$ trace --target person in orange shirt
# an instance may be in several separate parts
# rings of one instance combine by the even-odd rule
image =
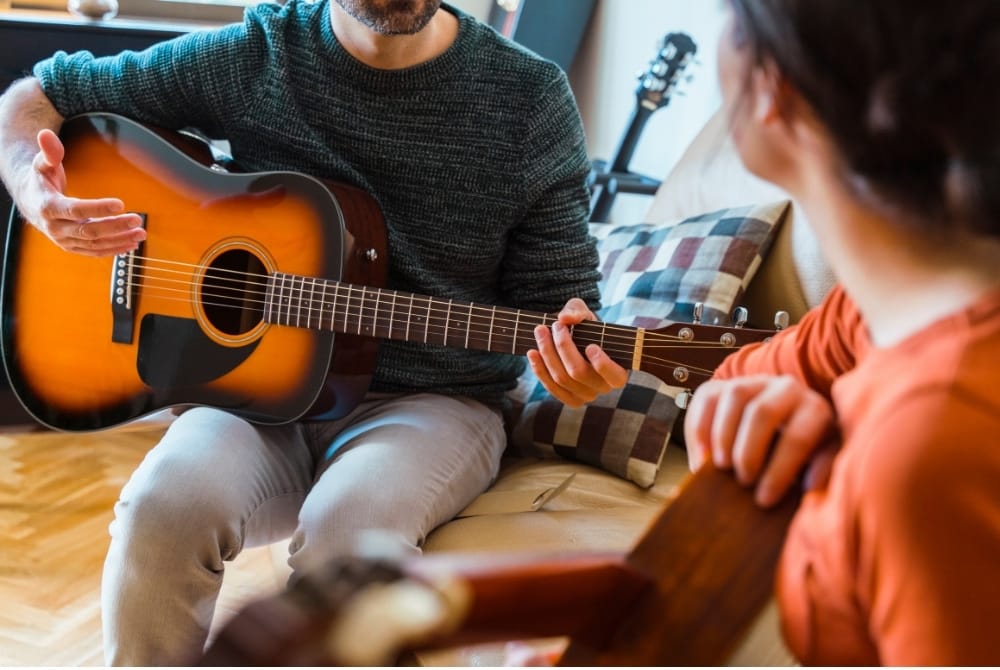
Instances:
[[[777,595],[786,642],[802,663],[832,665],[1000,665],[1000,305],[1000,38],[1000,3],[990,0],[944,3],[937,0],[730,0],[729,20],[719,47],[720,84],[734,142],[747,169],[787,190],[803,209],[839,282],[820,306],[768,343],[748,347],[731,356],[693,398],[684,426],[690,467],[730,468],[764,506],[772,505],[800,481],[807,489],[787,538],[777,576]]]

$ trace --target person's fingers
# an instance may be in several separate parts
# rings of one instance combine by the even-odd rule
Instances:
[[[593,368],[605,382],[609,386],[608,390],[624,386],[628,379],[629,371],[610,358],[606,352],[599,346],[595,344],[588,344],[584,351],[585,356]]]
[[[146,232],[141,226],[141,218],[134,214],[126,214],[120,216],[94,220],[60,222],[58,238],[53,239],[65,250],[93,256],[115,255],[133,250],[146,238]]]
[[[745,377],[731,380],[720,388],[719,398],[713,419],[711,438],[712,456],[715,466],[720,469],[727,469],[733,467],[734,451],[738,435],[745,418],[746,408],[771,379],[764,377]]]
[[[694,395],[686,412],[684,422],[684,432],[689,468],[693,472],[697,470],[711,457],[713,420],[719,397],[720,381],[709,381],[702,385]]]
[[[527,359],[535,375],[552,396],[564,404],[570,407],[578,407],[585,404],[585,400],[577,396],[569,390],[559,384],[554,380],[539,351],[530,349],[527,353]]]
[[[48,199],[42,206],[42,215],[48,220],[65,222],[78,224],[93,219],[106,219],[124,214],[124,204],[120,199],[114,198],[83,199],[64,196],[60,194]],[[141,218],[136,214],[126,214],[127,219],[132,223],[134,227],[141,224]]]
[[[815,455],[820,445],[824,443],[833,425],[833,414],[828,402],[819,395],[809,390],[793,401],[793,409],[781,428],[759,480],[755,494],[758,503],[766,507],[777,503],[796,482],[804,468]]]
[[[39,153],[35,156],[34,168],[40,171],[50,170],[59,166],[63,161],[65,154],[64,146],[58,136],[52,131],[48,129],[42,129],[37,136],[37,141],[39,148]]]
[[[745,485],[757,481],[771,450],[779,430],[794,411],[802,393],[801,387],[789,377],[768,380],[744,405],[740,424],[732,447],[734,467],[738,480]]]

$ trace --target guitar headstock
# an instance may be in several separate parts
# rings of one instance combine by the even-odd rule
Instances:
[[[702,383],[708,381],[724,359],[743,346],[768,340],[776,334],[775,330],[679,322],[645,331],[639,368],[656,376],[669,385],[682,387],[692,392]]]
[[[681,82],[681,76],[693,60],[697,47],[692,38],[686,34],[674,32],[666,35],[656,55],[650,62],[648,69],[638,75],[639,84],[636,90],[638,104],[652,112],[666,105]]]

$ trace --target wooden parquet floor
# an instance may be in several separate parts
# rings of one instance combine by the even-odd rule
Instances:
[[[109,542],[108,527],[118,493],[135,467],[163,431],[163,426],[134,424],[126,428],[94,434],[36,433],[0,433],[0,666],[104,666],[100,620],[99,589],[104,556]],[[228,568],[215,620],[216,628],[250,598],[277,590],[284,584],[284,571],[275,567],[269,547],[247,550]]]

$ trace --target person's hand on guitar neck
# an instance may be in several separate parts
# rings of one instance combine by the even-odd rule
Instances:
[[[614,361],[596,344],[590,344],[581,352],[572,338],[572,326],[587,320],[598,320],[594,314],[580,298],[571,298],[557,316],[557,321],[550,327],[539,326],[533,331],[539,348],[527,352],[527,357],[532,370],[548,391],[561,402],[571,407],[578,407],[592,401],[600,395],[625,384],[629,373]]]
[[[20,97],[34,113],[25,114],[22,119],[11,119],[6,108],[0,115],[4,128],[3,148],[5,156],[3,170],[13,200],[24,219],[29,221],[59,247],[65,250],[91,256],[110,256],[134,250],[146,236],[140,215],[125,212],[125,204],[118,198],[83,199],[65,196],[66,176],[63,164],[65,153],[63,144],[53,128],[58,127],[62,119],[46,98],[35,80],[30,79],[14,85],[22,88]],[[34,142],[38,151],[32,154]]]
[[[791,376],[757,375],[705,382],[695,393],[688,408],[684,428],[689,467],[693,472],[710,460],[718,469],[732,469],[738,481],[747,486],[755,485],[755,499],[760,506],[769,507],[779,502],[798,480],[805,467],[801,481],[805,490],[824,487],[828,481],[834,456],[839,448],[833,408],[826,398]]]

